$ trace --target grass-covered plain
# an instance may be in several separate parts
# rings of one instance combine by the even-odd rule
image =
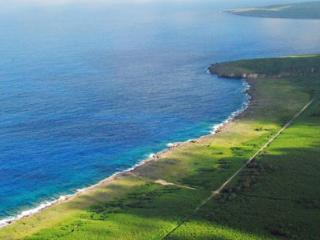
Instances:
[[[320,19],[320,1],[315,1],[311,2],[296,3],[279,5],[274,5],[263,7],[236,9],[230,10],[231,13],[244,16],[258,17],[279,18],[284,18],[307,19]]]
[[[16,222],[0,230],[0,239],[77,239],[164,239],[205,239],[317,239],[320,235],[320,157],[320,103],[319,99],[320,81],[320,55],[251,60],[217,64],[210,68],[212,72],[224,77],[235,78],[246,76],[251,86],[250,93],[253,99],[248,110],[234,121],[225,126],[218,134],[201,138],[197,141],[184,144],[165,154],[156,161],[150,162],[127,174],[62,203],[49,208],[39,213]],[[314,96],[316,101],[301,116],[259,155],[254,164],[249,166],[227,186],[223,193],[202,206],[198,211],[193,211],[215,190],[238,169]],[[159,178],[173,184],[159,184]],[[231,79],[227,81],[238,81]]]

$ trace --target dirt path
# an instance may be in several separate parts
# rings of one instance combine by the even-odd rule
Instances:
[[[307,109],[314,101],[316,99],[312,98],[307,104],[303,106],[301,110],[294,115],[283,127],[264,144],[247,162],[243,165],[217,189],[213,191],[211,195],[197,206],[194,210],[190,216],[184,219],[175,227],[165,235],[165,236],[161,238],[162,240],[166,239],[182,225],[188,220],[196,213],[207,203],[213,198],[221,193],[230,182],[249,164],[264,150],[285,130]]]
[[[182,188],[193,190],[197,190],[194,188],[189,186],[177,184],[175,183],[168,182],[162,179],[157,179],[159,180],[154,181],[155,183],[165,186],[176,186]]]
[[[152,181],[154,183],[164,186],[177,186],[175,187],[183,188],[191,190],[195,190],[197,189],[186,185],[179,184],[171,182],[169,182],[163,179],[159,179],[155,180],[148,179],[148,181]],[[140,178],[144,178],[138,175],[133,172],[130,172],[129,174],[135,177]]]

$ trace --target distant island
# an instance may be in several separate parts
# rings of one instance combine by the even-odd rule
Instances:
[[[297,3],[278,5],[273,5],[261,7],[234,9],[227,11],[230,13],[243,16],[257,17],[274,18],[280,18],[303,19],[320,19],[320,1],[313,2],[309,2]]]

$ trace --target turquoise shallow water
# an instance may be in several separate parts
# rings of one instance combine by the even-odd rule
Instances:
[[[40,4],[35,1],[24,4],[17,2],[4,6],[0,2],[0,54],[0,219],[36,206],[41,202],[53,199],[94,183],[114,173],[128,168],[152,153],[165,148],[167,143],[194,138],[209,133],[213,125],[223,121],[242,106],[246,98],[242,81],[219,79],[208,74],[206,70],[211,63],[226,60],[314,52],[318,51],[320,43],[320,22],[287,20],[246,18],[225,14],[222,9],[248,5],[248,1],[163,1],[114,4],[110,1],[50,4],[48,0]],[[263,1],[270,4],[278,1]]]

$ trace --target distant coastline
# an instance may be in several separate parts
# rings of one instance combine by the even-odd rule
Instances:
[[[320,1],[314,1],[312,2],[295,3],[289,4],[285,4],[273,5],[262,7],[243,8],[237,9],[233,9],[226,11],[229,13],[241,16],[253,17],[272,18],[296,19],[320,19]]]

